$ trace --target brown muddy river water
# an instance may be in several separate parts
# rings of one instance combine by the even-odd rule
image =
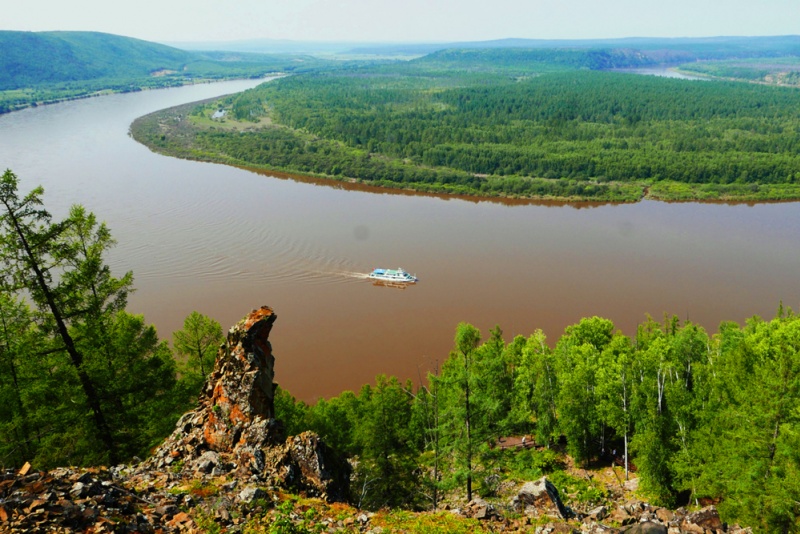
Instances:
[[[31,109],[0,116],[0,166],[17,172],[25,192],[39,183],[45,187],[45,205],[60,218],[71,203],[82,203],[106,221],[119,243],[108,259],[115,272],[134,271],[136,291],[130,298],[129,311],[144,314],[166,340],[193,309],[213,317],[226,329],[252,309],[266,303],[280,316],[272,334],[278,382],[305,401],[359,387],[381,372],[413,379],[447,357],[458,321],[472,322],[485,333],[498,323],[508,339],[541,328],[554,343],[566,326],[592,314],[609,318],[628,335],[649,313],[659,320],[665,312],[700,323],[713,333],[721,321],[741,322],[754,314],[772,318],[780,300],[797,310],[800,306],[800,204],[723,205],[644,202],[632,205],[573,206],[497,203],[356,190],[273,177],[219,165],[186,161],[155,155],[126,135],[134,118],[158,109],[249,88],[256,82],[244,81],[108,96]],[[404,290],[375,286],[362,277],[374,267],[401,267],[417,275],[421,282]]]

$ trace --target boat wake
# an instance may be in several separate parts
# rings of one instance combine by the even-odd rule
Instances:
[[[360,272],[343,270],[316,270],[312,273],[319,275],[330,277],[334,277],[342,279],[356,279],[360,280],[368,278],[368,273],[364,273]]]

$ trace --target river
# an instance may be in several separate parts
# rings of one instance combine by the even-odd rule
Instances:
[[[800,299],[800,203],[745,205],[643,202],[631,205],[571,206],[479,201],[370,191],[262,175],[237,168],[173,159],[152,153],[126,135],[135,117],[163,108],[244,89],[256,84],[249,80],[100,97],[35,108],[0,116],[0,165],[18,174],[25,192],[39,183],[45,187],[45,206],[60,218],[72,203],[82,203],[104,220],[119,243],[107,259],[117,275],[133,270],[136,290],[129,300],[129,311],[144,314],[166,340],[193,309],[216,318],[226,330],[253,308],[265,304],[274,308],[279,318],[272,332],[277,381],[296,396],[308,401],[362,386],[381,372],[415,380],[447,357],[458,321],[472,322],[485,333],[499,323],[507,339],[542,329],[553,343],[567,326],[593,314],[611,319],[629,335],[648,313],[660,320],[665,312],[697,322],[713,333],[721,321],[741,322],[754,314],[770,319],[781,301],[797,310]],[[404,290],[374,286],[359,276],[376,267],[401,267],[417,275],[421,282]]]

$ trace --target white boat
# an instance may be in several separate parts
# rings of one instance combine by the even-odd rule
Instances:
[[[414,283],[418,281],[416,277],[408,273],[401,268],[395,269],[386,269],[376,268],[368,276],[369,279],[378,280],[387,282],[410,283]]]

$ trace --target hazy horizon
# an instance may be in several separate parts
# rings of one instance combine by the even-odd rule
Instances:
[[[121,4],[97,0],[76,0],[67,4],[50,0],[29,0],[5,6],[1,29],[25,31],[98,31],[160,42],[182,43],[201,42],[230,42],[267,39],[300,42],[369,44],[382,43],[433,43],[506,39],[593,39],[795,35],[799,33],[800,5],[796,0],[768,0],[758,3],[741,0],[709,0],[703,3],[685,0],[668,3],[637,0],[615,0],[604,3],[587,0],[565,0],[559,3],[543,0],[497,0],[490,3],[473,0],[408,0],[402,4],[385,0],[299,0],[289,3],[272,0],[241,0],[226,4],[217,0],[173,0],[167,3],[150,0]]]

